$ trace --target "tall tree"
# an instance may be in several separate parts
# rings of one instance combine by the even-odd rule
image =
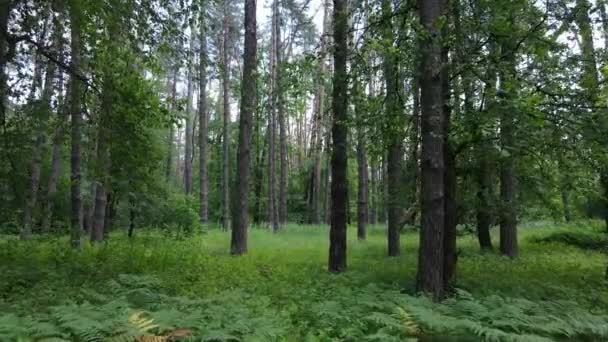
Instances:
[[[595,107],[599,98],[600,84],[598,73],[592,22],[589,14],[592,9],[591,3],[587,0],[576,0],[575,13],[574,20],[579,29],[583,73],[578,84],[585,90],[584,100],[587,107],[595,109],[591,121],[593,126],[597,126],[601,122],[599,113],[601,110]],[[600,180],[600,184],[606,229],[608,232],[608,162],[605,161],[606,157],[604,146],[596,148],[601,156],[599,168]],[[601,3],[602,8],[605,4]]]
[[[190,41],[190,46],[187,63],[187,98],[185,118],[186,122],[185,131],[185,145],[184,149],[185,153],[184,158],[184,191],[187,195],[192,193],[192,185],[193,145],[193,107],[194,87],[195,85],[193,61],[194,53],[194,30],[192,30]]]
[[[422,56],[421,74],[421,120],[422,150],[421,157],[422,161],[421,170],[421,216],[422,226],[420,234],[420,240],[417,281],[416,287],[418,291],[425,292],[432,296],[434,300],[440,300],[444,294],[443,261],[444,256],[443,249],[445,209],[444,198],[444,115],[443,100],[444,102],[442,62],[442,40],[443,34],[441,18],[446,15],[447,4],[445,0],[418,0],[421,24],[425,31],[420,43],[420,48]]]
[[[309,217],[310,222],[316,224],[321,224],[321,157],[323,138],[322,132],[325,103],[325,80],[324,76],[327,71],[326,64],[326,59],[328,40],[330,9],[329,0],[323,0],[323,29],[320,41],[320,45],[317,62],[317,66],[315,82],[315,91],[313,103],[313,117],[311,130],[310,151],[312,161],[312,165],[310,175],[310,192],[308,197]]]
[[[504,63],[499,70],[500,92],[500,140],[502,152],[500,164],[500,197],[501,201],[500,220],[500,253],[509,257],[516,257],[518,253],[516,194],[515,143],[515,130],[517,123],[517,116],[518,108],[514,104],[518,96],[517,92],[516,49],[516,43],[511,39],[500,39],[500,45]],[[511,12],[507,16],[510,27],[516,28],[515,13]]]
[[[229,0],[223,0],[222,40],[221,57],[220,65],[221,65],[222,88],[223,106],[223,129],[222,134],[223,150],[222,169],[223,213],[222,217],[223,225],[223,229],[228,230],[230,226],[230,166],[229,162],[230,158],[230,131],[229,127],[231,119],[229,94],[230,70],[230,62],[228,58],[229,42]]]
[[[334,0],[333,16],[334,62],[332,105],[333,116],[332,125],[331,190],[331,220],[329,257],[328,268],[330,272],[341,272],[345,270],[347,265],[346,259],[347,241],[346,237],[347,227],[347,210],[348,190],[347,167],[347,140],[348,128],[347,124],[348,114],[348,79],[347,70],[348,36],[348,15],[347,0]]]
[[[81,135],[82,115],[81,111],[82,85],[81,80],[74,74],[81,69],[82,33],[82,13],[79,0],[70,0],[69,5],[69,15],[71,26],[71,62],[70,67],[72,71],[70,78],[70,94],[71,138],[71,172],[70,177],[71,199],[71,246],[80,248],[82,227],[81,175]]]
[[[281,21],[279,5],[279,0],[274,0],[273,13],[275,30],[273,31],[275,52],[276,53],[275,62],[275,86],[277,115],[279,130],[279,179],[278,220],[280,224],[286,223],[287,217],[287,179],[288,167],[287,144],[287,126],[285,109],[283,65],[281,34]]]
[[[390,0],[382,0],[382,12],[383,20],[382,29],[384,41],[389,44],[386,48],[383,58],[383,68],[386,87],[386,92],[385,109],[387,117],[387,160],[388,192],[388,256],[396,256],[400,255],[400,229],[402,217],[401,203],[403,199],[401,195],[402,184],[402,171],[403,167],[402,162],[403,153],[402,144],[403,138],[401,134],[404,124],[402,112],[402,105],[399,97],[400,92],[399,79],[399,69],[397,63],[396,56],[393,46],[394,36],[392,20],[392,9]]]
[[[239,118],[239,142],[237,154],[237,171],[238,175],[235,180],[236,189],[233,208],[234,212],[231,240],[231,254],[240,255],[247,252],[247,234],[249,215],[249,185],[251,150],[251,135],[253,114],[256,109],[257,51],[256,24],[256,0],[245,0],[245,40],[243,74],[241,86],[241,112]]]
[[[199,218],[202,223],[208,222],[208,172],[207,168],[208,160],[207,143],[209,132],[208,132],[207,97],[207,47],[206,26],[205,13],[203,5],[205,1],[201,1],[200,27],[199,38],[200,43],[199,78],[199,101],[198,105],[199,123],[199,213]]]
[[[270,103],[268,123],[268,144],[269,148],[268,165],[268,221],[272,228],[273,232],[279,231],[279,210],[277,200],[276,167],[276,135],[278,103],[277,88],[279,87],[278,82],[278,63],[277,59],[278,53],[278,14],[278,0],[274,0],[272,5],[271,28],[271,43],[269,61],[269,69],[270,73],[269,88]]]
[[[168,148],[167,152],[165,168],[165,178],[168,183],[171,179],[173,167],[173,155],[174,149],[175,129],[172,121],[169,126],[168,136],[167,141]],[[172,82],[170,77],[168,80],[168,86],[170,93],[170,102],[169,107],[171,111],[175,111],[177,108],[177,88],[178,68],[176,66],[172,73]]]

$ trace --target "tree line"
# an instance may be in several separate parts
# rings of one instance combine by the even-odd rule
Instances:
[[[558,219],[567,221],[586,216],[608,220],[608,170],[605,150],[608,125],[604,87],[608,26],[605,0],[498,1],[494,0],[321,1],[273,0],[261,8],[256,1],[81,0],[27,1],[5,0],[0,2],[0,122],[2,131],[0,173],[2,231],[19,233],[23,239],[69,227],[72,246],[79,247],[85,235],[93,242],[104,241],[113,227],[128,227],[129,237],[137,227],[156,226],[167,230],[190,231],[214,223],[231,232],[231,254],[247,253],[247,233],[253,223],[280,232],[287,222],[330,225],[328,270],[337,273],[347,268],[347,225],[356,223],[358,240],[365,240],[369,224],[386,223],[388,257],[402,254],[400,239],[404,227],[418,226],[421,231],[416,288],[440,301],[451,288],[457,264],[457,234],[469,230],[477,235],[481,251],[492,251],[491,226],[499,226],[499,253],[511,258],[518,257],[517,225],[523,219]]]

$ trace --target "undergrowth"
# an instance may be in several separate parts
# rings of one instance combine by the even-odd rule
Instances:
[[[158,232],[139,232],[132,241],[120,234],[113,235],[108,242],[98,246],[86,246],[79,251],[70,250],[67,238],[40,238],[25,243],[6,236],[0,242],[0,341],[145,341],[191,340],[196,341],[400,341],[408,340],[569,341],[608,341],[608,297],[603,279],[606,257],[595,250],[585,250],[549,237],[564,231],[591,231],[595,228],[541,226],[521,229],[521,256],[515,260],[506,259],[492,253],[480,254],[473,236],[459,238],[459,256],[456,289],[451,298],[438,305],[414,294],[417,237],[414,232],[402,235],[403,257],[386,258],[384,229],[370,229],[368,241],[358,242],[354,234],[349,236],[349,271],[340,275],[327,274],[325,267],[328,243],[326,227],[289,226],[278,235],[259,228],[251,231],[250,254],[243,257],[228,256],[228,234],[212,228],[207,233],[177,240]]]

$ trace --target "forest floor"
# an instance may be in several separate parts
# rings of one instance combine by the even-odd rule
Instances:
[[[357,242],[354,228],[349,229],[348,254],[348,271],[340,276],[326,272],[328,241],[327,227],[287,225],[278,235],[261,228],[250,231],[249,254],[239,257],[229,256],[229,233],[213,229],[206,233],[183,238],[152,231],[138,231],[131,241],[121,233],[113,234],[107,242],[98,246],[85,246],[79,251],[70,250],[67,237],[45,237],[23,242],[11,237],[0,237],[0,341],[38,341],[45,337],[54,337],[53,341],[134,341],[141,335],[195,334],[196,340],[217,341],[376,341],[431,340],[452,340],[549,341],[553,340],[592,341],[608,340],[608,290],[604,279],[607,257],[594,243],[605,241],[600,228],[593,223],[566,225],[536,223],[520,228],[520,257],[512,260],[490,253],[480,254],[474,235],[464,235],[458,239],[459,256],[456,288],[451,298],[439,305],[415,295],[413,287],[416,273],[418,236],[415,231],[401,235],[402,257],[386,258],[385,233],[381,226],[370,228],[367,241]],[[497,247],[497,231],[492,232]]]

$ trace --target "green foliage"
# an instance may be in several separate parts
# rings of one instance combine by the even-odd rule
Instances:
[[[474,237],[464,236],[459,239],[460,254],[455,291],[450,299],[439,305],[413,293],[417,239],[411,232],[403,236],[405,255],[398,258],[385,258],[385,231],[376,227],[370,229],[367,242],[358,242],[352,228],[349,237],[349,272],[331,276],[322,266],[326,259],[326,227],[288,226],[277,235],[257,228],[251,231],[251,254],[236,259],[228,255],[228,234],[215,229],[183,239],[172,239],[153,230],[140,231],[132,240],[115,233],[105,245],[86,245],[79,251],[67,249],[65,238],[38,238],[33,241],[20,242],[12,238],[0,239],[0,340],[36,341],[51,337],[58,341],[132,341],[139,336],[164,338],[181,329],[191,330],[194,341],[403,341],[420,339],[505,341],[604,340],[608,338],[608,299],[603,284],[604,256],[600,253],[562,245],[534,242],[574,226],[564,226],[557,230],[542,223],[522,228],[522,256],[516,261],[489,254],[479,254]],[[594,231],[578,227],[579,231]]]

